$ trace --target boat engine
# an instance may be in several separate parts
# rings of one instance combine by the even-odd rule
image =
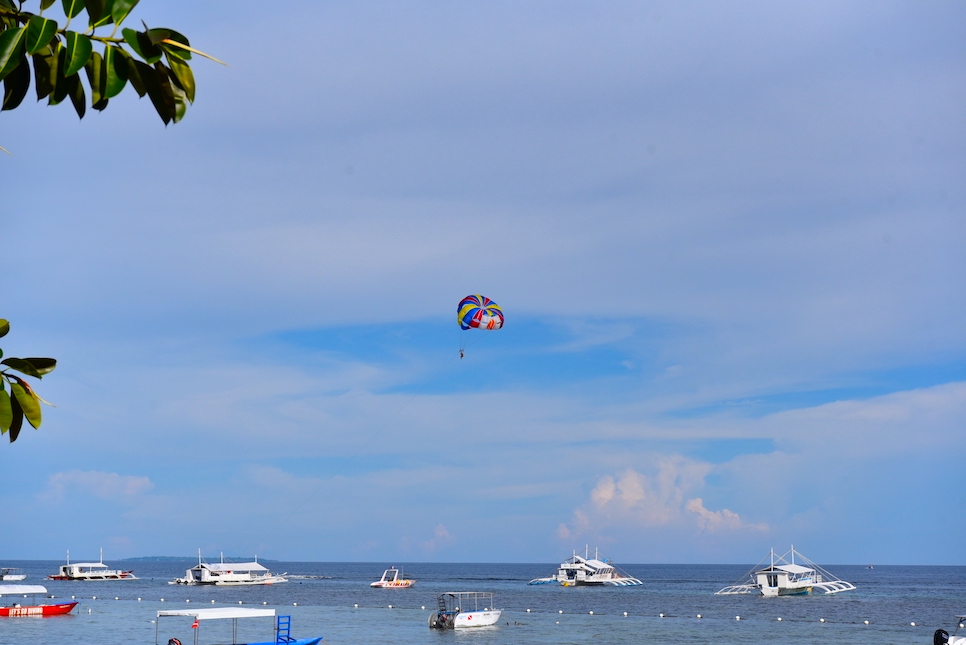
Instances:
[[[949,636],[948,632],[942,629],[937,629],[934,634],[933,641],[934,645],[947,645]]]
[[[448,618],[446,614],[441,612],[429,615],[429,627],[432,629],[450,629],[454,628],[454,621]]]
[[[176,638],[172,638],[168,641],[167,645],[182,645],[181,641]]]

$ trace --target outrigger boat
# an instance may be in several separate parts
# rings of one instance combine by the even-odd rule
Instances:
[[[490,626],[495,624],[499,621],[502,611],[493,607],[493,593],[487,592],[447,592],[437,595],[438,611],[430,615],[428,620],[430,629],[455,629]]]
[[[193,642],[197,645],[199,641],[200,626],[202,621],[217,620],[232,620],[232,645],[239,645],[237,638],[238,631],[237,622],[239,618],[276,617],[276,609],[261,609],[237,607],[224,607],[187,610],[162,610],[157,612],[156,629],[156,641],[155,645],[159,645],[160,625],[162,617],[187,617],[195,619],[190,628],[193,632]],[[321,636],[312,638],[298,639],[291,637],[291,615],[281,615],[276,618],[275,625],[275,637],[269,641],[251,642],[243,645],[316,645],[322,640]],[[177,638],[171,638],[166,642],[170,645],[180,645],[181,641]]]
[[[752,569],[747,576],[747,581],[726,587],[716,592],[716,595],[733,595],[758,593],[763,596],[770,597],[811,594],[815,591],[820,591],[826,594],[833,594],[855,589],[854,585],[838,578],[806,558],[792,547],[790,551],[781,556],[777,556],[772,548],[770,555]],[[765,567],[760,566],[770,559],[770,563]]]
[[[957,626],[951,636],[946,630],[938,629],[934,633],[934,637],[933,641],[934,645],[966,645],[966,615],[957,615]]]
[[[620,586],[637,586],[643,584],[640,580],[620,571],[611,563],[600,557],[596,548],[594,558],[589,558],[589,548],[585,546],[585,556],[581,557],[574,552],[571,558],[562,563],[559,567],[556,575],[550,577],[531,580],[528,584],[533,585],[559,583],[564,586],[601,585]]]
[[[47,589],[40,585],[0,585],[0,617],[43,617],[68,614],[78,603],[76,601],[50,604],[45,603],[33,604],[24,604],[20,602],[14,602],[15,599],[35,597],[42,595],[46,597]]]
[[[100,561],[96,563],[71,563],[68,550],[67,555],[67,564],[61,565],[58,573],[47,576],[47,580],[76,580],[89,581],[112,580],[134,580],[138,578],[133,575],[133,571],[113,570],[103,563],[103,548],[100,552]]]
[[[16,568],[0,568],[0,581],[8,582],[21,581],[27,578],[22,569]]]
[[[374,588],[409,588],[415,585],[416,580],[408,579],[403,578],[401,570],[392,568],[385,570],[380,580],[369,584]]]
[[[253,562],[225,562],[223,554],[219,563],[207,563],[203,561],[199,550],[199,564],[186,571],[185,577],[175,579],[167,584],[234,586],[268,585],[287,582],[284,573],[279,575],[273,574],[265,567],[257,562],[257,555]]]

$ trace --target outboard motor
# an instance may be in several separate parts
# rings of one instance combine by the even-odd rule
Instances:
[[[937,629],[934,634],[933,645],[947,645],[949,636],[948,632],[942,629]]]
[[[176,638],[172,638],[168,641],[167,645],[182,645],[181,641]]]

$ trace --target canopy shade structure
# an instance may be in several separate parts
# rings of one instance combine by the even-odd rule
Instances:
[[[0,585],[0,596],[12,595],[35,594],[46,594],[47,590],[44,586],[38,585]]]
[[[222,608],[189,609],[179,610],[161,610],[157,612],[157,617],[170,616],[181,616],[192,617],[198,620],[231,619],[244,618],[269,617],[274,617],[276,613],[275,609],[236,608],[230,607]]]
[[[217,563],[205,564],[204,566],[213,571],[228,572],[234,571],[238,572],[245,571],[267,571],[267,568],[256,562],[232,563],[221,562]]]
[[[779,570],[794,574],[802,574],[814,572],[814,569],[796,564],[790,564],[786,565],[778,565],[764,569],[761,571]]]

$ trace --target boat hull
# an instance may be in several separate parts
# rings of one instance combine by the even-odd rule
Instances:
[[[91,581],[114,580],[137,580],[138,578],[133,575],[133,571],[102,575],[104,574],[81,575],[75,575],[69,576],[60,574],[47,576],[46,579],[51,580],[68,581]]]
[[[370,587],[377,588],[410,588],[414,586],[415,582],[416,581],[408,580],[407,581],[397,582],[381,582],[377,581],[370,584]]]
[[[79,603],[75,602],[44,605],[40,605],[13,607],[0,607],[0,617],[44,617],[68,614]]]
[[[314,637],[316,638],[300,639],[296,639],[288,642],[288,645],[317,645],[322,639],[322,637]],[[269,641],[265,642],[259,642],[244,644],[247,645],[276,645],[276,641]]]
[[[496,624],[499,620],[501,615],[501,610],[486,610],[482,611],[463,612],[458,614],[454,621],[454,628],[460,629],[463,628],[482,627]]]

